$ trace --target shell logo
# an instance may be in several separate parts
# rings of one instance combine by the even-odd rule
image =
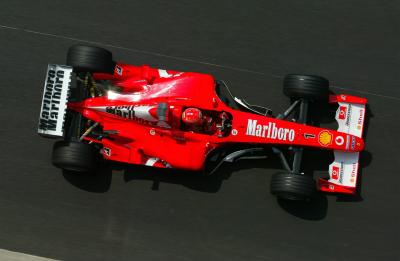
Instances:
[[[325,130],[320,132],[318,137],[318,141],[322,146],[326,146],[331,145],[333,136],[329,131],[328,131]]]

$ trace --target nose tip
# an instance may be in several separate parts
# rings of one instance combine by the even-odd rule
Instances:
[[[357,151],[361,151],[363,150],[365,145],[363,139],[359,138],[357,138],[356,143],[356,149]]]

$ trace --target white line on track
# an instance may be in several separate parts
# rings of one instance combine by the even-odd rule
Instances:
[[[37,256],[25,254],[23,253],[15,252],[2,249],[0,249],[0,260],[15,261],[53,261],[56,259],[51,259]]]
[[[172,56],[160,53],[142,50],[125,47],[104,43],[76,38],[67,36],[60,35],[41,32],[28,29],[13,27],[4,25],[0,25],[0,28],[20,31],[33,34],[69,40],[81,42],[91,44],[102,45],[102,46],[114,48],[133,52],[156,56],[173,59],[182,61],[189,62],[206,65],[216,67],[249,73],[261,75],[270,75],[262,72],[254,71],[246,69],[228,66],[212,63],[199,61],[187,58]],[[272,77],[281,78],[280,76],[271,74]]]
[[[194,63],[216,67],[231,70],[253,74],[267,76],[275,78],[283,78],[283,76],[267,73],[236,67],[229,66],[218,64],[195,60],[193,59],[181,57],[172,56],[160,53],[137,49],[114,45],[110,44],[87,40],[72,37],[61,35],[42,32],[23,28],[15,27],[4,25],[0,25],[0,29],[4,29],[20,31],[27,33],[68,40],[91,44],[99,45],[123,50],[133,52],[155,56],[167,58],[182,61]],[[331,85],[330,87],[341,90],[351,91],[354,92],[379,97],[393,100],[400,101],[400,97],[391,96],[365,91],[347,88]]]
[[[356,90],[348,88],[339,87],[334,85],[330,85],[330,87],[341,90],[357,92],[358,93],[374,96],[380,97],[383,98],[390,99],[398,101],[400,101],[400,98],[398,97],[385,95],[377,93],[374,93],[366,91]]]

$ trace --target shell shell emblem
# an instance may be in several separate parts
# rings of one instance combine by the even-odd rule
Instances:
[[[332,144],[332,140],[333,136],[329,131],[323,130],[325,131],[321,131],[318,136],[318,142],[323,146],[327,146]]]

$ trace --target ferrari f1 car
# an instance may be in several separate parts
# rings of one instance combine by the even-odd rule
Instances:
[[[335,95],[329,94],[329,81],[319,76],[290,74],[285,77],[283,91],[292,101],[290,107],[282,113],[274,116],[269,109],[259,106],[251,105],[244,100],[233,96],[225,84],[206,74],[156,69],[145,65],[137,66],[114,61],[111,52],[101,48],[92,46],[75,45],[68,49],[66,65],[49,64],[48,68],[39,120],[38,133],[44,136],[63,138],[53,145],[52,163],[61,169],[78,172],[94,171],[100,158],[124,163],[138,164],[161,168],[172,168],[195,171],[207,171],[212,173],[225,161],[232,162],[239,158],[254,155],[266,148],[271,148],[281,161],[284,170],[272,176],[271,193],[286,199],[299,200],[310,198],[316,191],[355,194],[359,167],[359,153],[365,148],[362,137],[365,113],[366,99],[343,94]],[[330,178],[315,180],[301,169],[303,150],[308,147],[334,151],[334,161],[327,167]],[[338,105],[335,117],[339,128],[334,130],[307,125],[309,116],[309,104],[315,101],[324,101]],[[227,150],[233,145],[242,145],[237,151]]]

